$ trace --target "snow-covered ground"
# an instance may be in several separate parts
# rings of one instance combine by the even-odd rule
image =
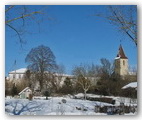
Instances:
[[[105,113],[96,113],[95,110],[96,109],[95,106],[112,106],[114,105],[102,102],[93,101],[77,99],[73,99],[72,96],[65,96],[63,97],[49,97],[49,99],[47,100],[45,100],[45,97],[33,97],[35,98],[31,101],[24,99],[6,98],[5,103],[5,108],[6,114],[13,115],[108,115]],[[137,113],[135,112],[136,113],[131,113],[125,115],[133,115]],[[125,101],[126,104],[128,102],[126,98]],[[116,105],[120,103],[119,101],[115,103],[117,104]],[[76,96],[80,96],[83,94],[79,94]],[[88,95],[93,96],[92,94],[88,94]],[[115,98],[114,96],[114,99],[118,99],[117,97]],[[98,95],[93,95],[96,96]],[[135,105],[137,104],[132,104]]]

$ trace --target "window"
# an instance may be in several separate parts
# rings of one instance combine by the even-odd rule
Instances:
[[[21,79],[21,75],[19,73],[19,79]]]
[[[13,74],[13,79],[15,79],[15,74]]]
[[[123,59],[123,65],[125,65],[125,61]]]

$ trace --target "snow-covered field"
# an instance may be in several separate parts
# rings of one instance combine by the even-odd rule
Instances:
[[[13,115],[108,115],[105,113],[96,113],[95,110],[95,106],[114,106],[111,104],[106,103],[102,102],[92,101],[78,99],[74,99],[70,96],[65,96],[63,97],[49,97],[49,99],[47,100],[45,100],[45,97],[35,97],[32,101],[26,100],[28,99],[24,99],[6,98],[5,101],[5,108],[6,114]],[[128,104],[128,100],[126,98],[125,100],[125,104]],[[136,113],[136,112],[134,113],[130,113],[127,115],[135,115]],[[120,99],[118,100],[117,100],[116,105],[119,104]],[[77,96],[79,97],[83,94],[79,94]],[[119,99],[117,97],[115,98],[115,96],[114,99]],[[93,96],[93,95],[89,94],[87,95]],[[137,104],[132,104],[135,105]]]

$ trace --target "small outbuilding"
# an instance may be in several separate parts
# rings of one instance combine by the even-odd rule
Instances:
[[[122,95],[126,96],[124,97],[129,97],[133,99],[137,99],[137,82],[132,82],[126,85],[121,88],[122,90]]]
[[[137,82],[132,82],[122,87],[122,89],[133,88],[137,90]]]
[[[32,90],[28,87],[26,87],[26,88],[22,90],[19,94],[20,98],[23,99],[31,99],[32,95]]]

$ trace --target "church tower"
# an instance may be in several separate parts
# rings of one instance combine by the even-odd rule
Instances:
[[[115,62],[115,73],[120,75],[123,76],[128,75],[128,58],[126,57],[122,47],[121,44],[120,45],[117,56],[116,55]]]

